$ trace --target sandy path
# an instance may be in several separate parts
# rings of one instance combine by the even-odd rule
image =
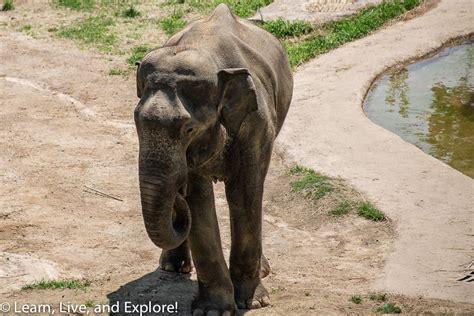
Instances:
[[[396,135],[371,122],[363,113],[361,106],[365,94],[375,76],[387,68],[409,59],[421,56],[437,48],[450,39],[474,32],[474,4],[470,0],[445,1],[419,18],[402,22],[322,56],[301,67],[296,73],[293,103],[278,142],[279,150],[286,153],[290,160],[330,175],[348,179],[355,187],[364,192],[397,223],[398,237],[390,254],[384,272],[374,284],[374,288],[406,294],[468,302],[474,302],[474,284],[455,281],[471,271],[468,266],[474,259],[473,217],[474,213],[474,180],[464,175],[402,140]]]
[[[324,23],[330,21],[336,20],[355,13],[362,8],[368,5],[380,3],[383,0],[275,0],[268,6],[260,9],[259,12],[252,17],[254,19],[266,21],[281,18],[288,20],[305,20],[310,21],[313,23]]]

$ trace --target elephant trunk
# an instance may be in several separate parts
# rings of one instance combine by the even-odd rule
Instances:
[[[166,181],[154,175],[150,175],[140,172],[139,178],[142,209],[146,230],[148,235],[154,244],[163,249],[172,249],[177,247],[186,240],[190,230],[191,224],[191,216],[189,208],[184,198],[185,191],[183,182],[179,188],[174,180],[174,185],[170,185],[170,181]]]
[[[186,157],[187,144],[182,141],[182,135],[184,127],[191,119],[189,113],[174,100],[169,100],[169,91],[163,88],[144,100],[141,100],[135,111],[135,120],[139,142],[139,178],[142,209],[146,230],[153,243],[159,247],[166,250],[176,248],[186,240],[191,227],[191,213],[185,199],[188,168]],[[166,105],[173,101],[172,106]]]

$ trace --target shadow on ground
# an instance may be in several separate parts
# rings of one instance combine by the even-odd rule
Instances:
[[[156,316],[158,313],[150,312],[141,313],[136,311],[130,312],[133,308],[129,306],[134,306],[142,305],[146,306],[175,304],[177,301],[178,313],[173,313],[161,312],[157,315],[192,315],[191,310],[191,303],[197,293],[198,286],[196,281],[191,279],[191,274],[180,274],[167,272],[158,268],[156,271],[147,274],[120,287],[115,291],[108,294],[109,306],[119,306],[118,312],[111,312],[110,315],[118,316],[125,315],[143,315]],[[236,315],[241,316],[246,314],[249,310],[238,310]],[[125,304],[129,305],[127,310]]]
[[[140,315],[140,312],[127,312],[125,304],[134,305],[150,305],[154,305],[173,304],[177,301],[178,313],[169,314],[170,315],[191,315],[191,302],[197,292],[197,282],[191,279],[191,274],[183,274],[171,273],[158,269],[155,271],[147,274],[120,287],[115,291],[107,295],[110,307],[119,304],[120,308],[118,312],[111,312],[111,315]],[[157,315],[151,311],[150,313],[144,313],[141,315]],[[159,315],[168,315],[166,312]]]

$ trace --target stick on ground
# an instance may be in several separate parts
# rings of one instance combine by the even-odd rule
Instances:
[[[115,200],[123,202],[123,200],[119,198],[103,192],[88,186],[85,185],[83,186],[89,190],[93,191],[93,193],[104,196],[111,198]]]

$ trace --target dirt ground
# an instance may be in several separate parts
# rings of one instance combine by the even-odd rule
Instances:
[[[3,27],[0,39],[0,302],[47,303],[57,306],[61,302],[85,303],[142,302],[168,303],[177,301],[180,314],[189,314],[190,303],[197,290],[196,275],[182,276],[157,270],[160,252],[146,236],[140,209],[137,175],[137,142],[133,122],[133,109],[137,102],[134,79],[108,76],[109,69],[124,62],[121,57],[102,55],[93,51],[80,49],[70,42],[52,38],[38,39]],[[264,206],[264,251],[272,267],[272,273],[263,281],[271,294],[272,306],[248,313],[257,315],[370,314],[382,303],[369,301],[370,285],[383,271],[384,263],[396,237],[393,221],[374,223],[352,214],[341,218],[332,218],[321,212],[313,213],[311,203],[290,192],[288,168],[280,157],[275,155],[267,179]],[[401,307],[403,312],[464,313],[474,312],[473,305],[388,294],[388,301]],[[84,290],[19,290],[23,286],[37,279],[90,279],[92,286]],[[228,257],[229,243],[228,213],[222,185],[216,184],[216,199],[224,250]],[[122,201],[95,194],[87,186],[117,197]],[[349,300],[352,295],[364,296],[363,304],[354,304]]]

